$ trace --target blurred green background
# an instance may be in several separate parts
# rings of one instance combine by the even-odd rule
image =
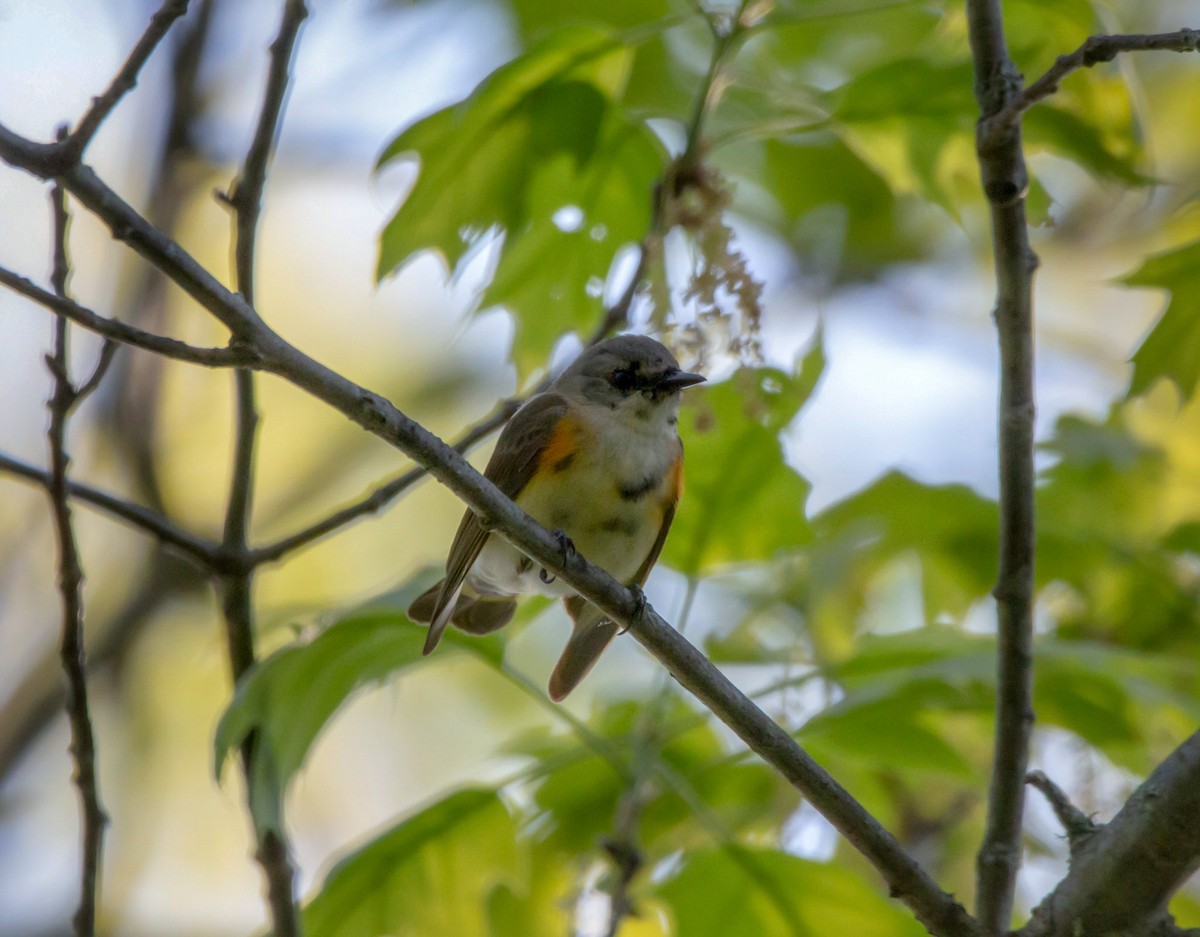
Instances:
[[[971,895],[991,747],[996,385],[988,220],[976,181],[969,51],[959,3],[780,0],[730,60],[723,97],[706,126],[706,161],[724,176],[733,242],[762,288],[759,362],[728,351],[752,324],[727,289],[710,306],[687,290],[717,235],[675,230],[665,239],[653,297],[634,306],[639,328],[663,326],[689,355],[703,338],[710,387],[691,395],[682,420],[689,485],[672,537],[647,589],[651,601],[779,719],[964,902]],[[634,837],[644,859],[619,935],[919,934],[871,871],[795,793],[697,710],[629,638],[620,639],[564,708],[547,705],[542,689],[567,625],[559,607],[531,601],[501,637],[455,640],[426,661],[399,610],[442,560],[462,505],[427,482],[387,509],[260,571],[255,592],[263,651],[279,649],[225,722],[220,743],[257,724],[295,770],[285,803],[312,934],[605,935],[619,876],[602,843]],[[631,250],[650,224],[653,186],[680,147],[712,50],[706,21],[689,3],[312,0],[259,235],[259,309],[288,339],[449,439],[573,353],[632,271]],[[1158,53],[1076,74],[1026,121],[1037,272],[1039,531],[1034,762],[1103,820],[1196,724],[1200,526],[1199,292],[1200,85],[1195,60]],[[232,696],[212,590],[193,569],[139,534],[79,507],[102,797],[112,817],[103,880],[104,934],[232,935],[262,931],[265,917],[238,771],[214,779],[214,737]],[[78,818],[57,697],[55,554],[44,493],[0,477],[0,935],[65,935],[75,899]],[[97,138],[89,156],[98,173],[221,277],[230,278],[230,218],[212,192],[226,189],[250,141],[278,5],[214,2],[190,102],[172,102],[172,69],[195,8]],[[228,483],[233,406],[231,376],[127,354],[71,424],[75,476],[160,510],[190,530],[219,537]],[[105,86],[153,11],[151,4],[19,0],[0,9],[0,121],[45,140]],[[409,466],[399,454],[281,381],[264,377],[254,540],[268,543],[320,518]],[[73,294],[90,307],[202,344],[222,341],[209,319],[79,211],[72,230]],[[1200,2],[1009,2],[1005,6],[1013,57],[1030,78],[1096,31],[1167,31],[1200,21]],[[50,316],[7,292],[0,294],[0,450],[43,465]],[[42,280],[50,265],[50,210],[41,185],[11,170],[0,173],[0,263]],[[603,47],[559,89],[520,99],[498,120],[477,84],[509,61],[509,78],[577,43]],[[1065,871],[1065,846],[1051,813],[1033,796],[1018,903],[1027,912]],[[1174,900],[1180,924],[1200,924],[1200,891]],[[375,164],[399,133],[395,150],[420,156]],[[533,136],[506,149],[516,118]],[[81,368],[98,346],[77,334]]]

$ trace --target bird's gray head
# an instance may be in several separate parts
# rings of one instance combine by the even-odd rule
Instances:
[[[566,395],[580,397],[616,410],[625,410],[647,419],[665,403],[669,403],[673,412],[678,402],[678,393],[684,388],[707,380],[701,375],[681,370],[676,359],[664,345],[646,336],[624,335],[605,340],[585,350],[554,383],[555,390]]]

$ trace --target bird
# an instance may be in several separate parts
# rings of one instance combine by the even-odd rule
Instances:
[[[663,549],[683,488],[683,447],[677,430],[681,391],[706,380],[703,375],[683,370],[671,352],[657,340],[643,335],[620,335],[589,346],[543,391],[530,396],[505,426],[483,474],[529,515],[560,538],[565,557],[576,551],[626,585],[640,590]],[[407,611],[411,621],[430,623],[423,654],[432,653],[449,623],[475,636],[493,632],[512,620],[519,596],[535,593],[562,598],[574,627],[549,680],[549,696],[560,702],[578,685],[619,630],[611,619],[503,538],[490,532],[470,509],[464,515],[449,550],[444,578],[414,600]]]

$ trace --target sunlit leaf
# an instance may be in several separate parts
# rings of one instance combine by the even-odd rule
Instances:
[[[1089,642],[1042,639],[1034,647],[1034,704],[1039,726],[1054,725],[1069,730],[1101,750],[1116,762],[1143,771],[1145,744],[1159,729],[1148,718],[1150,714],[1185,726],[1200,718],[1200,704],[1190,694],[1196,664],[1163,655],[1143,654]],[[995,697],[995,644],[993,639],[969,635],[947,628],[925,628],[913,632],[864,640],[857,654],[828,672],[846,694],[817,720],[844,718],[879,719],[899,711],[918,722],[920,713],[972,713],[990,720]]]
[[[562,854],[540,842],[528,843],[530,854],[527,881],[523,887],[515,883],[499,882],[486,898],[490,937],[559,937],[572,931],[573,908],[569,899],[577,885],[572,866],[563,860]]]
[[[515,826],[505,806],[491,790],[467,789],[453,794],[414,815],[341,860],[329,873],[315,897],[303,908],[304,931],[311,937],[488,937],[495,934],[488,922],[488,897],[492,889],[502,884],[521,881],[521,848],[517,843]]]
[[[631,67],[632,50],[609,31],[578,25],[555,33],[484,80],[466,100],[421,120],[395,138],[380,157],[380,166],[401,158],[418,160],[420,169],[412,189],[381,235],[378,277],[387,276],[422,251],[435,251],[452,271],[459,269],[471,246],[489,233],[502,235],[494,281],[482,298],[485,305],[504,304],[517,320],[516,362],[524,370],[544,359],[558,335],[598,318],[602,288],[619,248],[644,236],[652,213],[653,186],[664,160],[657,140],[643,124],[625,119],[618,103]]]
[[[620,31],[634,49],[634,58],[625,93],[625,101],[629,106],[654,114],[683,113],[690,104],[689,87],[700,75],[705,64],[698,48],[695,62],[680,62],[679,43],[669,43],[665,34],[670,26],[680,27],[681,18],[668,0],[578,0],[565,4],[557,0],[511,0],[510,6],[519,32],[526,43],[535,42],[555,30],[580,24],[600,25]],[[694,21],[692,29],[708,33],[700,17],[693,12],[689,18]]]
[[[658,894],[669,907],[673,921],[672,934],[681,937],[817,937],[834,933],[854,934],[858,937],[913,937],[925,933],[907,910],[890,903],[855,873],[831,864],[811,862],[781,852],[745,849],[696,852],[687,857],[680,872],[659,888]]]
[[[1149,185],[1153,180],[1138,170],[1134,152],[1121,153],[1115,150],[1094,119],[1085,118],[1068,109],[1052,106],[1040,106],[1029,111],[1022,123],[1032,152],[1042,147],[1071,160],[1099,177],[1112,179],[1131,186]]]
[[[1123,282],[1130,286],[1161,289],[1169,293],[1169,299],[1161,318],[1143,341],[1133,357],[1134,369],[1129,392],[1131,396],[1143,393],[1159,378],[1171,379],[1186,398],[1191,396],[1200,377],[1200,292],[1197,288],[1197,273],[1200,269],[1200,241],[1195,241],[1181,247],[1148,258],[1139,269],[1124,278]]]
[[[848,536],[858,543],[861,557],[879,566],[908,551],[919,559],[928,621],[943,613],[962,614],[973,602],[987,593],[994,581],[997,534],[996,504],[963,485],[925,485],[897,472],[890,472],[862,491],[824,510],[814,521],[818,542],[836,542]]]
[[[250,801],[259,819],[269,826],[277,823],[277,799],[306,759],[313,742],[339,708],[355,693],[421,662],[426,629],[407,620],[400,611],[386,608],[357,612],[325,629],[312,640],[288,645],[260,662],[243,678],[216,731],[215,754],[218,772],[229,754],[249,736],[254,736],[255,754]],[[499,638],[467,637],[451,629],[446,636],[448,647],[463,646],[476,654],[500,657]],[[396,601],[401,609],[420,589],[414,585],[398,593]]]

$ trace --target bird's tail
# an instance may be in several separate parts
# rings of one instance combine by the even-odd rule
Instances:
[[[465,632],[480,635],[489,633],[507,624],[512,618],[516,609],[516,600],[507,596],[480,596],[466,593],[461,584],[453,595],[443,596],[445,580],[441,580],[416,598],[410,605],[407,612],[409,619],[418,622],[430,622],[430,627],[422,653],[427,655],[435,649],[448,624],[452,623]]]
[[[565,698],[585,677],[618,631],[618,626],[597,608],[578,596],[572,596],[564,600],[564,604],[573,621],[573,631],[551,675],[549,686],[549,696],[557,702]]]

